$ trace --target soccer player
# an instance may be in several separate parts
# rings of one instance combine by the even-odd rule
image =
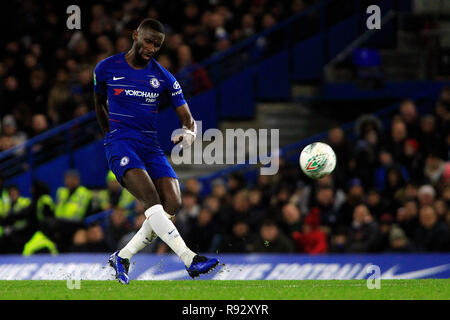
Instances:
[[[189,274],[192,278],[208,272],[217,266],[219,262],[216,258],[209,259],[193,252],[188,248],[171,220],[181,206],[181,194],[176,174],[170,165],[158,143],[155,123],[161,94],[167,91],[182,125],[181,133],[172,138],[174,143],[180,143],[182,148],[189,148],[195,139],[197,129],[179,84],[171,74],[152,58],[159,51],[165,38],[164,26],[158,21],[149,18],[142,21],[138,28],[132,32],[133,44],[129,51],[114,55],[99,62],[94,70],[94,96],[97,119],[105,136],[104,145],[109,166],[121,184],[138,200],[143,204],[147,218],[138,232],[123,249],[112,254],[108,262],[115,270],[117,279],[124,284],[129,284],[128,270],[131,257],[151,242],[157,235],[179,256],[184,263]]]

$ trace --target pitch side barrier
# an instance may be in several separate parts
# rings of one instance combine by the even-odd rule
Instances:
[[[416,254],[340,254],[318,255],[290,254],[221,254],[217,255],[208,253],[208,256],[219,258],[221,262],[220,266],[210,274],[201,277],[198,279],[229,280],[292,280],[367,279],[381,276],[381,279],[408,279],[431,278],[450,279],[450,253]],[[56,256],[46,255],[36,255],[29,257],[23,257],[19,255],[6,255],[0,256],[0,280],[115,280],[114,272],[107,264],[109,254],[61,254]],[[133,257],[133,262],[130,266],[130,280],[185,280],[190,279],[181,261],[174,255],[138,254]],[[378,270],[380,274],[376,274],[374,270]]]

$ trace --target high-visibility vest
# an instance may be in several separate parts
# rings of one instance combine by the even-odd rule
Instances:
[[[118,208],[126,209],[129,205],[135,201],[135,199],[129,191],[124,188],[122,188],[121,194],[119,198]],[[98,192],[97,196],[97,200],[101,209],[106,211],[109,207],[110,200],[110,196],[108,190],[102,190]],[[110,180],[115,180],[117,181],[116,177],[113,172],[109,170],[106,177],[106,183],[108,184]],[[127,216],[131,211],[132,210],[127,210],[126,212]]]
[[[26,208],[31,205],[31,198],[19,197],[12,207],[12,214],[13,214],[22,210]],[[27,227],[28,223],[28,219],[26,217],[25,219],[17,220],[13,225],[14,230],[21,230]]]
[[[129,205],[135,201],[135,199],[131,194],[130,192],[123,188],[119,197],[118,207],[124,209],[128,208]],[[109,208],[110,200],[110,195],[108,190],[100,190],[97,195],[97,199],[99,203],[99,205],[102,210],[106,210]]]
[[[56,199],[56,203],[55,216],[58,218],[78,221],[82,220],[86,213],[88,208],[89,203],[92,197],[92,192],[83,186],[79,186],[71,195],[68,188],[62,187],[57,189]]]
[[[11,204],[11,200],[10,199],[9,194],[6,189],[2,189],[4,190],[1,190],[0,199],[0,217],[6,217],[10,209]]]
[[[12,208],[13,212],[18,212],[23,209],[27,207],[31,204],[31,200],[30,198],[22,197],[20,196],[17,200],[13,205]]]
[[[40,250],[44,249],[45,248],[49,250],[52,255],[54,255],[58,254],[58,251],[56,246],[54,242],[53,242],[46,236],[41,231],[37,231],[32,237],[25,245],[22,254],[25,256],[29,256]]]
[[[50,195],[45,194],[41,196],[40,196],[37,202],[36,208],[37,220],[41,223],[44,218],[44,213],[43,215],[44,206],[48,205],[53,213],[55,209],[55,205],[53,200]]]

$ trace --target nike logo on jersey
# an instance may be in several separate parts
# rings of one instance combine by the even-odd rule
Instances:
[[[115,81],[118,80],[126,78],[124,77],[117,77],[113,76],[113,80]]]

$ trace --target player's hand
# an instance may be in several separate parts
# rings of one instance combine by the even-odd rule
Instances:
[[[175,144],[180,143],[180,147],[184,148],[188,148],[194,141],[196,137],[197,131],[197,126],[194,120],[194,130],[190,130],[185,126],[183,126],[183,128],[179,130],[179,132],[172,136],[172,140]]]

